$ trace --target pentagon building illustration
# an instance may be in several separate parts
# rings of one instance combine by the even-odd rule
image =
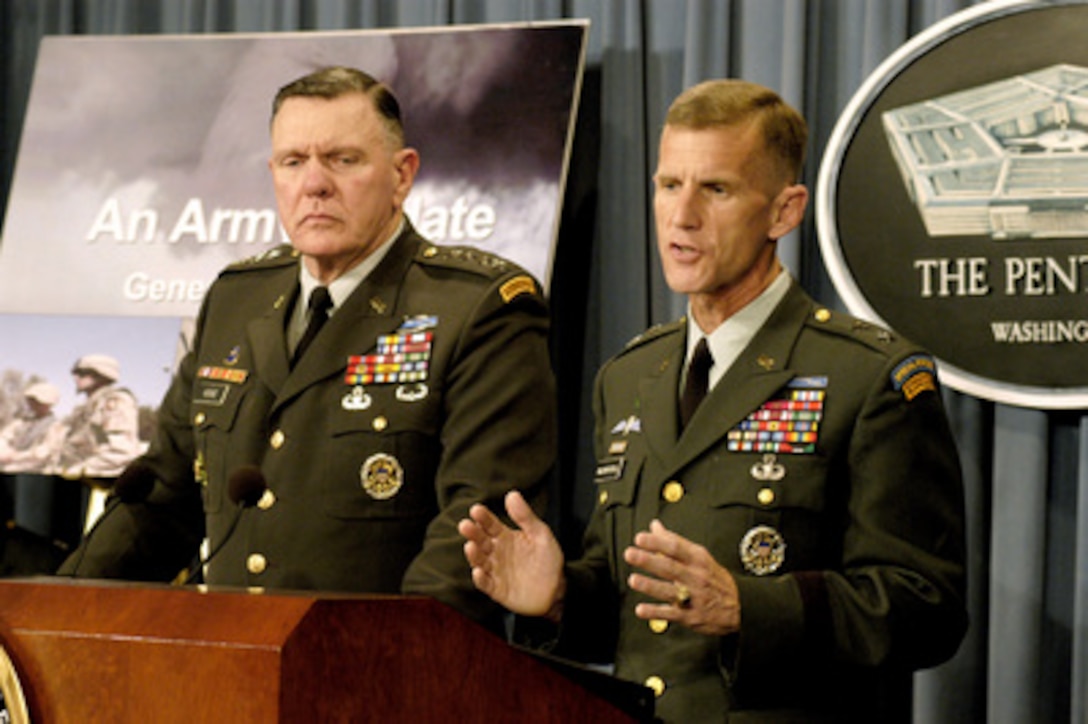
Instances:
[[[930,236],[988,235],[995,239],[1088,237],[1088,69],[1060,63],[1044,69],[888,111],[882,115],[883,126],[905,184]]]

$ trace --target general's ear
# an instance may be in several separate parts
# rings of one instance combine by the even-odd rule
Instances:
[[[808,189],[802,184],[793,184],[782,189],[773,201],[772,220],[772,226],[768,235],[772,240],[781,238],[800,225],[803,221],[809,196]]]
[[[416,148],[406,147],[397,151],[394,155],[393,164],[397,178],[395,183],[397,200],[398,205],[404,201],[411,189],[420,166],[420,156]]]

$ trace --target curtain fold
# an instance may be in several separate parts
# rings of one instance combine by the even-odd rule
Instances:
[[[990,562],[990,611],[988,683],[990,713],[1009,721],[1034,721],[1040,705],[1036,684],[1039,674],[1041,632],[1044,597],[1045,547],[1048,455],[1047,418],[1043,412],[998,405],[995,414],[992,522],[992,550]]]
[[[592,506],[590,389],[596,367],[647,326],[683,314],[685,301],[668,291],[659,269],[653,237],[650,180],[656,161],[656,141],[668,102],[685,87],[711,77],[733,75],[770,85],[805,113],[813,130],[804,180],[814,194],[819,159],[840,113],[871,72],[913,35],[973,4],[970,0],[370,0],[5,0],[0,8],[0,73],[4,74],[0,120],[0,201],[6,202],[38,44],[44,34],[262,32],[534,21],[574,17],[591,19],[586,88],[558,256],[553,297],[563,367],[560,373],[564,425],[555,517],[565,540],[573,541]],[[914,720],[921,723],[962,722],[1088,721],[1088,417],[997,405],[946,390],[944,394],[960,449],[968,501],[970,632],[951,662],[916,676]],[[811,294],[827,304],[841,307],[824,268],[811,215],[800,230],[781,242],[783,260]]]
[[[1088,417],[1081,417],[1078,428],[1077,473],[1077,493],[1075,535],[1074,612],[1073,616],[1071,670],[1071,722],[1088,722],[1088,463]]]

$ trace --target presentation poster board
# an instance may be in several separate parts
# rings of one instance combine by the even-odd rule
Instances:
[[[403,109],[408,143],[420,151],[423,163],[405,209],[416,228],[435,243],[471,245],[521,263],[548,289],[584,62],[589,23],[578,21],[371,31],[244,34],[46,37],[41,44],[0,245],[0,393],[0,425],[26,410],[21,394],[30,382],[46,381],[61,391],[54,412],[61,420],[83,402],[70,375],[76,361],[89,353],[112,357],[121,369],[116,384],[132,391],[142,408],[156,407],[189,334],[205,290],[224,266],[287,242],[277,217],[268,166],[271,101],[280,86],[322,66],[347,65],[363,69],[393,87]]]
[[[947,18],[911,40],[877,69],[848,105],[833,133],[820,170],[816,199],[820,245],[835,287],[852,313],[881,323],[929,348],[937,357],[941,379],[952,388],[989,400],[1030,407],[1071,410],[1088,406],[1088,191],[1088,17],[1088,3],[1000,1],[979,4]]]

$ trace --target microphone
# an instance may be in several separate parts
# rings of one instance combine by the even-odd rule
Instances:
[[[150,495],[157,477],[151,467],[141,460],[136,460],[125,469],[114,483],[113,492],[121,502],[131,504],[145,501]]]
[[[128,465],[114,482],[113,489],[105,508],[84,536],[80,546],[78,559],[66,575],[75,578],[92,540],[100,525],[122,505],[140,503],[146,500],[150,495],[157,478],[155,471],[141,459],[137,459]]]
[[[267,482],[259,466],[250,464],[241,466],[233,471],[228,479],[227,488],[229,500],[236,505],[235,513],[224,536],[207,557],[198,559],[194,564],[175,579],[175,584],[184,586],[192,582],[196,576],[223,548],[235,531],[245,509],[254,507],[267,489]]]
[[[259,466],[250,464],[239,467],[231,475],[228,480],[228,497],[236,505],[246,508],[255,506],[268,487],[264,475]]]

